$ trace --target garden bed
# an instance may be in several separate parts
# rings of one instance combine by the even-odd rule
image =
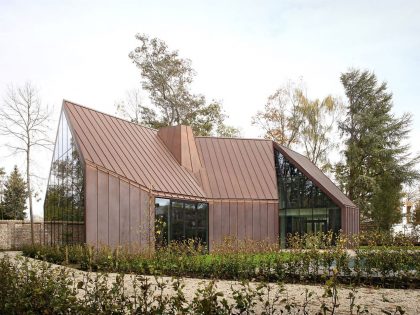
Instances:
[[[387,288],[420,288],[420,251],[414,251],[408,248],[384,250],[370,249],[355,249],[350,255],[348,250],[336,247],[321,250],[317,249],[306,249],[283,251],[272,251],[259,253],[247,252],[236,252],[232,251],[219,253],[205,254],[201,251],[187,245],[172,245],[174,246],[150,253],[121,248],[113,250],[105,247],[97,250],[87,246],[76,245],[70,246],[33,246],[24,248],[23,252],[26,256],[39,259],[58,264],[71,265],[83,270],[128,273],[134,273],[144,275],[154,275],[229,280],[246,280],[276,282],[312,284],[316,283],[323,284],[334,274],[337,282],[343,284],[361,286],[377,286]]]
[[[419,314],[420,310],[417,302],[420,298],[420,290],[409,290],[362,288],[353,289],[347,286],[287,284],[281,285],[252,282],[227,281],[221,280],[215,281],[190,278],[176,279],[169,277],[145,277],[138,275],[121,275],[114,273],[97,273],[82,271],[47,263],[35,259],[24,260],[17,258],[2,260],[4,253],[0,253],[2,284],[0,291],[0,307],[14,307],[18,311],[24,311],[26,307],[34,311],[47,309],[56,314],[66,309],[82,314],[116,314],[140,312],[148,308],[149,313],[164,313],[171,314],[170,308],[183,308],[183,314],[205,313],[211,311],[220,314],[239,314],[245,309],[260,314],[265,311],[269,314],[291,314],[314,314],[325,311],[329,315],[334,308],[335,314],[350,314],[352,309],[354,314],[365,309],[371,314],[381,314],[385,311],[395,314]],[[5,305],[4,297],[10,299]],[[134,302],[133,297],[138,299]]]

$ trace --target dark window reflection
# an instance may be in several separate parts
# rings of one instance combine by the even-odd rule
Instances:
[[[61,116],[50,173],[44,205],[45,236],[47,241],[53,244],[66,244],[81,243],[85,242],[84,207],[84,187],[83,166],[67,123],[64,113]]]
[[[288,234],[293,234],[298,233],[300,234],[332,231],[337,234],[341,227],[341,213],[340,208],[295,166],[284,157],[277,149],[275,152],[275,164],[279,194],[280,228],[280,236],[281,244],[284,245]]]
[[[173,241],[182,241],[192,239],[203,244],[208,244],[208,203],[200,203],[166,199],[162,198],[155,198],[155,224],[156,246],[164,246]]]

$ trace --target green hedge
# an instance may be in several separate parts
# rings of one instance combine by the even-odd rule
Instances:
[[[28,246],[23,249],[23,254],[29,257],[36,258],[59,264],[72,265],[83,270],[130,273],[146,275],[162,275],[182,277],[191,277],[215,279],[250,280],[297,283],[322,283],[335,272],[340,283],[361,285],[365,284],[385,287],[416,288],[420,287],[419,269],[420,265],[420,251],[413,250],[408,247],[401,247],[397,249],[355,249],[355,256],[350,256],[346,250],[339,246],[331,247],[321,250],[317,248],[303,249],[296,249],[289,251],[274,251],[262,253],[232,252],[204,253],[182,244],[173,245],[169,248],[158,250],[152,254],[140,252],[134,252],[127,249],[119,248],[113,250],[106,247],[96,250],[92,247],[79,245],[67,246]]]

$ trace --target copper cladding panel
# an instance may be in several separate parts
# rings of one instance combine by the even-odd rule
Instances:
[[[149,194],[143,191],[138,187],[128,183],[120,178],[107,173],[87,164],[86,169],[86,243],[96,246],[106,245],[114,247],[120,245],[124,245],[147,246],[150,239],[150,233],[153,233],[153,219],[148,215],[149,211]]]
[[[261,208],[259,203],[257,202],[252,202],[252,232],[253,230],[252,239],[255,240],[262,240],[261,235]]]
[[[108,217],[109,219],[108,224],[109,234],[108,238],[108,242],[110,246],[115,246],[119,245],[119,230],[120,212],[120,208],[119,181],[120,181],[117,177],[109,175],[108,177],[109,181],[109,190],[108,194],[109,210]]]
[[[92,245],[97,246],[97,238],[98,210],[98,206],[97,201],[98,192],[97,170],[90,166],[86,166],[85,177],[86,175],[85,181],[86,191],[85,202],[86,214],[85,212],[86,224],[86,242]]]
[[[109,244],[109,186],[109,177],[107,173],[101,171],[97,171],[98,175],[98,189],[97,193],[98,207],[97,213],[98,241],[98,246],[105,245]],[[91,209],[86,208],[87,214]],[[86,184],[89,185],[89,183]]]
[[[130,201],[129,203],[130,209],[129,222],[130,244],[140,244],[140,235],[139,231],[140,221],[140,205],[141,207],[140,198],[140,192],[139,188],[131,184],[129,186]]]
[[[253,210],[252,203],[250,202],[244,204],[245,214],[245,227],[244,225],[245,231],[245,238],[248,239],[253,239]]]
[[[130,245],[130,194],[129,183],[125,181],[120,181],[120,206],[119,213],[120,211],[119,230],[119,241],[120,245]]]
[[[271,202],[222,201],[211,203],[209,208],[210,214],[213,218],[209,223],[209,234],[210,244],[217,244],[224,240],[225,237],[232,237],[239,240],[247,239],[268,241],[274,243],[278,241],[278,214],[276,210],[278,208],[278,204]]]
[[[342,229],[344,233],[348,235],[357,234],[359,233],[360,226],[359,209],[355,207],[345,207],[341,209],[341,219]]]

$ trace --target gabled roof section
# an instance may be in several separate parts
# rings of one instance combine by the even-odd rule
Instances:
[[[224,138],[208,137],[195,137],[196,142],[201,162],[206,171],[208,183],[202,183],[206,193],[210,198],[221,199],[242,199],[265,200],[278,200],[278,196],[274,163],[274,154],[272,142],[267,140],[259,139]]]
[[[280,151],[283,155],[301,171],[311,180],[326,194],[341,207],[357,207],[321,170],[306,157],[292,150],[273,142],[275,148]]]
[[[205,194],[195,179],[193,175],[179,164],[158,136],[156,130],[141,126],[122,119],[99,112],[74,103],[64,100],[63,109],[66,114],[71,129],[85,161],[89,161],[94,164],[140,185],[147,189],[151,187],[157,194],[161,193],[174,194],[183,197],[190,197],[205,198]]]

